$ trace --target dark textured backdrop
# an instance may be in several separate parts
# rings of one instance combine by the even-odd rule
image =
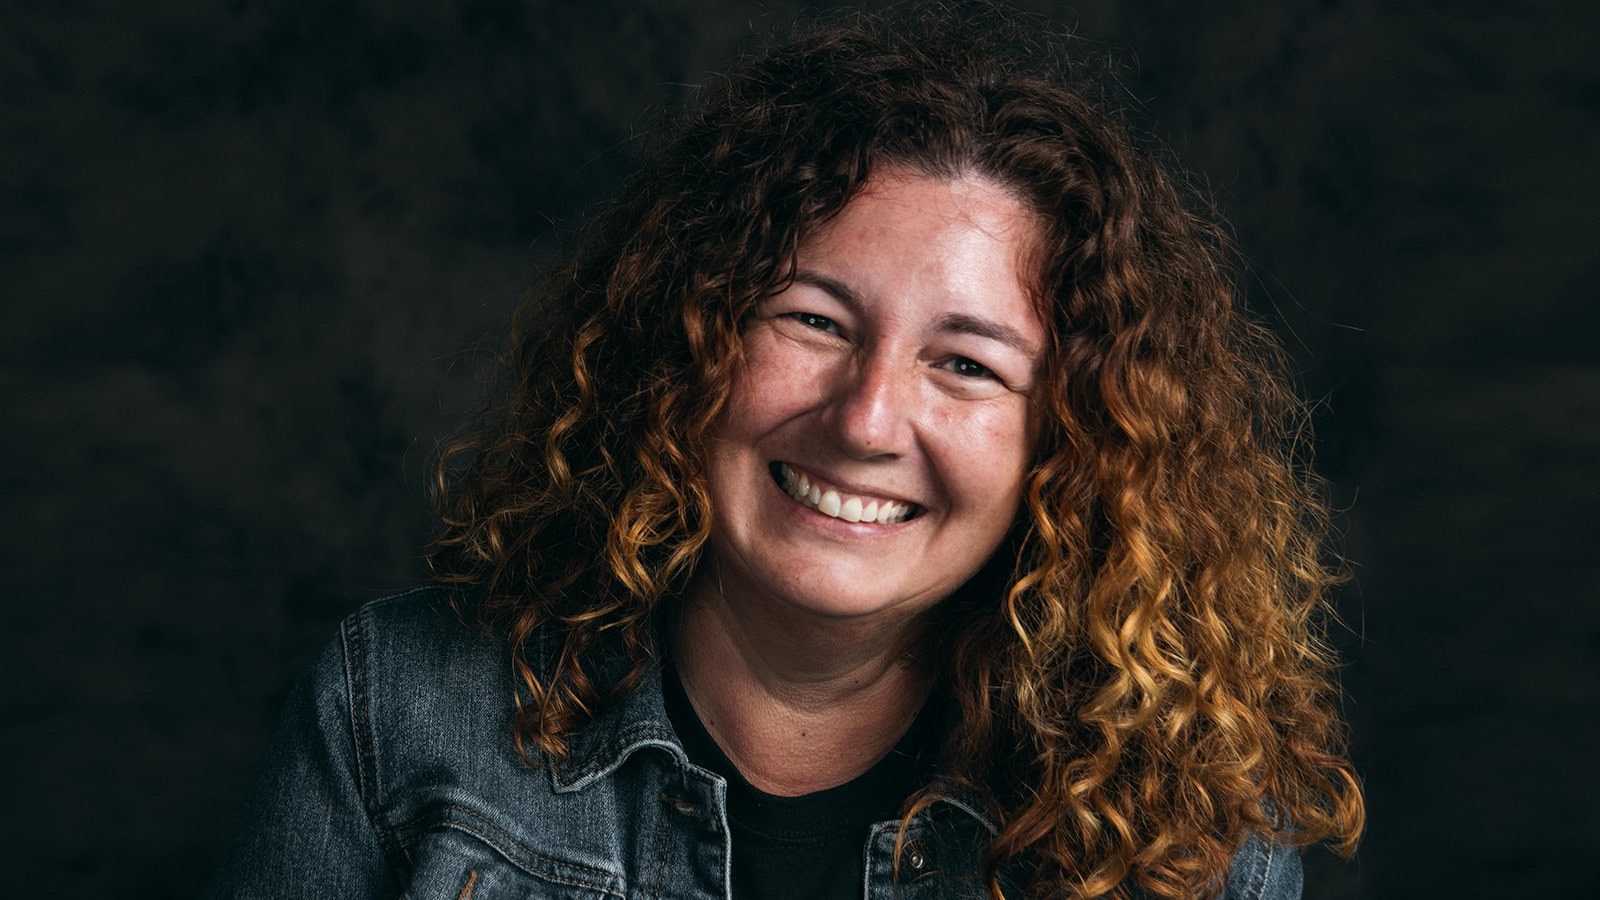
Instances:
[[[421,484],[432,443],[473,399],[475,372],[522,285],[569,225],[617,184],[632,135],[733,55],[741,40],[800,11],[791,1],[524,3],[476,0],[406,10],[373,0],[270,4],[61,2],[0,9],[0,380],[7,437],[0,445],[5,613],[0,669],[0,846],[13,877],[67,896],[158,897],[193,894],[207,877],[289,679],[357,604],[417,580],[429,525]],[[1148,124],[1209,183],[1251,260],[1250,301],[1286,335],[1318,412],[1320,468],[1335,481],[1357,584],[1345,593],[1348,710],[1370,795],[1371,831],[1355,864],[1309,859],[1310,897],[1577,896],[1593,883],[1580,862],[1600,840],[1593,756],[1600,747],[1600,625],[1593,554],[1600,392],[1595,301],[1600,5],[1576,3],[1177,2],[1032,3],[1119,54]]]

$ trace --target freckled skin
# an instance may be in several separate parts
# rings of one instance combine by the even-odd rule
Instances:
[[[989,558],[1017,515],[1035,432],[1028,401],[1045,335],[1018,269],[1034,222],[1023,206],[997,185],[972,175],[946,182],[902,173],[876,176],[828,228],[802,245],[796,284],[764,302],[745,330],[746,366],[715,435],[708,471],[715,512],[712,546],[720,592],[735,609],[781,609],[784,617],[855,621],[864,626],[906,622],[953,592]],[[796,503],[776,486],[768,470],[777,461],[872,495],[916,503],[922,514],[896,525],[847,524]]]

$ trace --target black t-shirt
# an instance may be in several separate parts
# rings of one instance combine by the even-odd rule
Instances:
[[[689,702],[675,667],[662,674],[667,713],[691,761],[726,778],[732,852],[731,869],[733,897],[772,900],[861,900],[864,894],[865,848],[871,823],[898,820],[901,804],[929,778],[935,734],[930,702],[890,753],[866,772],[844,785],[796,797],[782,797],[763,792],[745,780],[707,731]]]

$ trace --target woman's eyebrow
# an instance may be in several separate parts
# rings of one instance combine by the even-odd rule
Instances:
[[[1040,349],[1025,339],[1019,331],[1003,323],[989,319],[962,313],[950,313],[939,317],[935,324],[936,330],[950,333],[967,334],[992,340],[1002,343],[1027,356],[1034,357],[1040,353]]]
[[[998,321],[964,313],[949,313],[939,317],[934,324],[934,329],[940,332],[971,335],[997,341],[1029,357],[1037,357],[1042,350],[1026,340],[1019,331]],[[859,312],[862,306],[859,296],[847,285],[835,278],[809,270],[799,269],[793,274],[792,282],[805,284],[821,289],[855,312]]]
[[[792,282],[803,283],[816,287],[826,292],[855,311],[859,311],[861,307],[861,301],[855,292],[842,282],[834,278],[808,270],[799,269],[795,271],[792,278]]]

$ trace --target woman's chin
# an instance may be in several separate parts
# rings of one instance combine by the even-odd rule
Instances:
[[[835,622],[841,624],[858,624],[866,628],[875,623],[903,622],[936,603],[938,595],[930,592],[862,585],[858,582],[836,583],[814,582],[801,589],[790,589],[776,595],[786,611],[822,622]]]

